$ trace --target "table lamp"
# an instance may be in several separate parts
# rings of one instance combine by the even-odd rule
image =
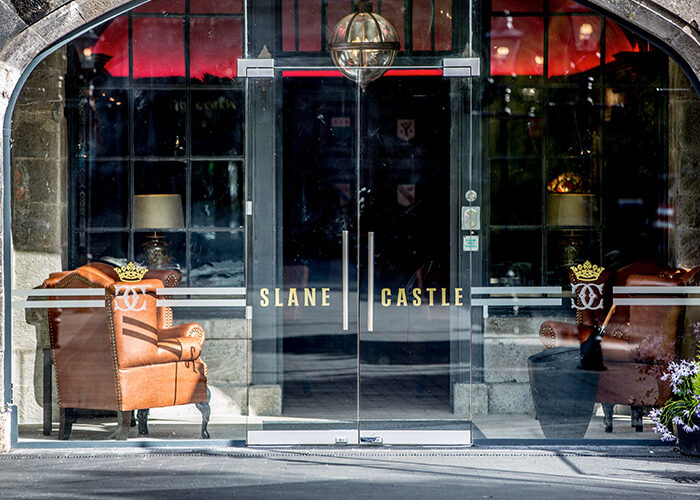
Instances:
[[[181,197],[179,194],[146,194],[134,196],[134,229],[153,229],[153,234],[148,236],[143,246],[149,269],[162,269],[167,267],[173,258],[168,251],[169,245],[164,235],[157,233],[156,229],[184,228],[184,222]]]

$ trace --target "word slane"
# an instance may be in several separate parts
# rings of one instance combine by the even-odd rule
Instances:
[[[394,290],[385,287],[380,293],[381,299],[380,303],[383,307],[436,306],[463,306],[463,288],[454,288],[452,295],[449,288],[427,288],[423,290],[418,288],[410,289],[401,288]],[[331,288],[326,288],[260,288],[259,306],[264,307],[329,307],[331,303]],[[339,292],[336,296],[340,296]]]

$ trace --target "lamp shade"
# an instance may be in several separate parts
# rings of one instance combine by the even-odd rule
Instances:
[[[145,195],[134,195],[134,228],[179,228],[184,227],[184,222],[181,198],[180,194],[147,194]]]

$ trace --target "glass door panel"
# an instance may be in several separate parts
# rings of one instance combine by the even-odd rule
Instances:
[[[439,76],[411,76],[388,76],[374,82],[359,96],[361,149],[359,166],[360,220],[358,226],[360,246],[359,329],[359,368],[360,440],[365,443],[410,444],[466,444],[470,443],[468,358],[469,339],[467,262],[458,244],[459,220],[460,148],[454,147],[460,128],[460,117],[453,120],[453,113],[468,103],[468,96],[461,87],[465,82]]]
[[[357,261],[357,198],[355,125],[356,113],[354,83],[342,77],[319,77],[310,69],[291,72],[278,71],[270,87],[277,99],[275,152],[277,188],[274,202],[279,208],[277,215],[277,266],[274,282],[257,287],[253,326],[266,325],[268,340],[253,344],[253,372],[250,390],[249,444],[316,444],[357,443],[357,323],[356,319]],[[276,412],[256,413],[257,379],[261,381],[259,395],[265,399],[264,388],[272,383],[279,401]],[[270,370],[276,371],[275,377],[256,368],[256,360],[266,359]],[[267,334],[258,329],[258,336]]]
[[[277,68],[274,80],[265,82],[266,91],[275,95],[275,143],[254,146],[274,149],[276,191],[270,202],[276,208],[276,267],[261,279],[253,269],[253,347],[249,397],[248,444],[469,444],[469,383],[468,260],[462,251],[459,224],[462,155],[469,155],[469,148],[452,147],[470,133],[460,114],[469,100],[468,83],[435,75],[439,70],[406,71],[374,82],[364,90],[335,71],[295,67],[293,71]],[[259,255],[263,241],[253,235],[253,255]],[[278,398],[275,405],[266,404],[266,398]]]

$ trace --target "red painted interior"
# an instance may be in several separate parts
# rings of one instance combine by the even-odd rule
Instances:
[[[549,58],[544,62],[544,17],[537,15],[492,17],[490,43],[490,74],[520,76],[543,75],[546,61],[549,77],[579,74],[600,66],[601,30],[601,17],[592,15],[550,16],[548,30]],[[175,16],[165,17],[133,17],[133,78],[184,77],[185,71],[184,18]],[[238,18],[200,18],[190,19],[190,74],[193,79],[202,79],[207,75],[222,78],[236,77],[236,61],[242,54],[242,20]],[[97,41],[83,54],[103,54],[102,60],[108,59],[103,68],[111,75],[117,77],[128,77],[128,18],[119,16],[106,27]],[[321,51],[320,0],[299,0],[300,33],[299,51]],[[437,50],[449,50],[451,46],[451,0],[438,0],[433,3],[436,10],[434,38]],[[420,20],[430,19],[431,2],[414,0],[413,37],[415,50],[430,49],[430,25]],[[618,25],[608,20],[606,34],[606,62],[613,62],[617,53],[638,51]],[[294,1],[282,0],[282,31],[283,51],[294,51]],[[502,12],[540,12],[542,7],[542,0],[493,0],[493,9]],[[224,12],[241,11],[241,1],[228,2],[225,10],[218,9],[219,0],[192,0],[199,11]],[[550,0],[553,11],[585,13],[590,11],[568,0]],[[344,0],[328,0],[328,20],[330,26],[348,7]],[[403,38],[403,16],[398,3],[387,0],[387,14],[398,25]],[[177,0],[152,2],[149,9],[179,11],[183,3]],[[416,17],[417,10],[426,15]]]

